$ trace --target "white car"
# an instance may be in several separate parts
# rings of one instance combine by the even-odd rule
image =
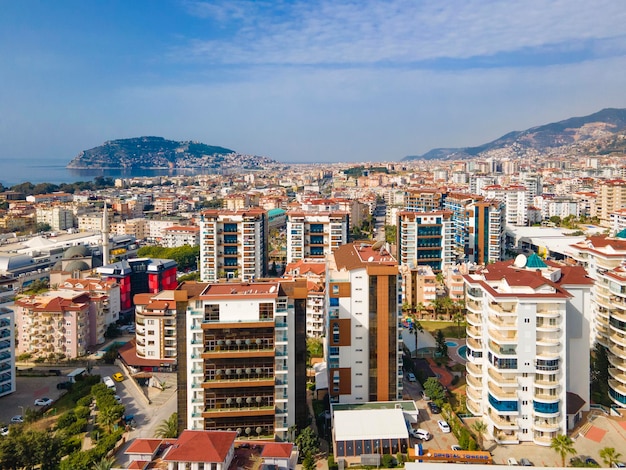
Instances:
[[[13,416],[10,421],[12,423],[23,423],[24,421],[23,417],[20,415],[15,415],[17,416]]]
[[[49,398],[45,397],[44,398],[40,398],[35,400],[34,403],[35,406],[48,406],[53,403],[53,400]]]
[[[445,421],[443,420],[439,420],[437,423],[439,427],[443,433],[450,433],[451,431],[449,424]]]
[[[416,429],[412,428],[410,430],[410,434],[415,438],[427,441],[431,438],[431,434],[426,430],[420,428]]]
[[[122,404],[122,398],[118,395],[114,395],[114,397],[115,401],[119,404]]]
[[[507,460],[507,465],[510,466],[517,466],[519,465],[517,461],[514,457],[509,457]]]

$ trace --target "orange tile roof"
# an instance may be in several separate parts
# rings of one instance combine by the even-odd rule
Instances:
[[[163,455],[163,460],[171,462],[224,462],[230,450],[233,446],[237,433],[225,431],[205,431],[185,430],[180,436]]]
[[[293,447],[293,443],[266,443],[261,453],[261,457],[265,457],[266,458],[270,457],[275,458],[290,458]]]
[[[163,439],[141,438],[137,438],[131,443],[125,452],[127,454],[153,454],[159,447],[163,441]]]

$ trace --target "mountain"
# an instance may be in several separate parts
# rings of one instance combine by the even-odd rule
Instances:
[[[499,156],[520,157],[542,153],[547,153],[552,150],[572,145],[580,145],[586,142],[599,142],[600,148],[593,146],[598,154],[606,153],[602,141],[612,141],[615,146],[615,136],[619,134],[626,134],[626,109],[608,108],[587,116],[570,118],[559,122],[538,126],[522,131],[513,131],[491,142],[476,147],[454,148],[441,148],[433,149],[420,156],[406,156],[403,161],[420,159],[427,160],[465,159],[479,156],[483,158],[489,157],[491,153],[497,151]]]
[[[66,168],[81,169],[92,169],[96,168],[107,169],[160,168],[222,168],[231,166],[246,167],[254,167],[275,162],[265,157],[249,156],[242,156],[233,150],[217,146],[212,146],[192,141],[175,141],[153,136],[144,136],[135,138],[123,139],[108,141],[97,147],[82,151],[68,164]]]

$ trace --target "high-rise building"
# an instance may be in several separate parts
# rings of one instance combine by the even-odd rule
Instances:
[[[437,189],[410,189],[405,192],[404,198],[405,210],[416,212],[425,212],[441,210],[443,208],[444,192]]]
[[[415,212],[408,211],[402,211],[398,213],[397,234],[398,258],[401,264],[406,264],[411,261],[416,265],[429,265],[433,270],[441,271],[444,267],[455,263],[457,257],[453,247],[453,227],[451,217],[453,212],[447,211]]]
[[[528,442],[549,446],[553,437],[567,433],[581,417],[582,411],[589,409],[589,387],[587,371],[589,367],[589,322],[585,310],[589,304],[592,283],[581,266],[565,266],[545,262],[533,253],[528,258],[521,254],[513,261],[506,261],[490,264],[475,273],[465,274],[467,317],[467,409],[487,424],[487,434],[499,444],[513,444]]]
[[[201,214],[200,229],[200,272],[201,280],[205,282],[215,282],[220,279],[228,278],[249,281],[266,276],[268,267],[268,238],[269,228],[267,211],[255,208],[241,211],[215,210],[206,211]]]
[[[615,211],[626,207],[626,180],[616,179],[618,180],[607,180],[600,184],[599,195],[597,200],[598,214],[602,225],[606,226],[610,226],[610,214]]]
[[[15,346],[14,311],[5,307],[0,307],[0,397],[15,392],[16,388]]]
[[[174,290],[164,290],[156,294],[137,294],[134,298],[136,331],[135,335],[136,343],[136,355],[140,358],[163,361],[175,361],[177,357],[177,302],[186,301],[186,296],[182,292]]]
[[[626,250],[626,240],[618,237],[613,238],[601,235],[589,237],[585,240],[570,247],[570,256],[587,269],[590,277],[595,281],[591,298],[591,315],[592,321],[591,340],[597,342],[606,349],[610,365],[608,370],[609,374],[609,396],[614,403],[621,407],[626,407]]]
[[[467,224],[468,230],[466,254],[468,261],[483,265],[502,260],[505,252],[505,208],[504,203],[495,200],[477,201],[468,205],[467,210]]]
[[[305,316],[307,291],[305,279],[295,281],[205,284],[201,283],[182,283],[178,290],[187,292],[188,297],[185,324],[186,340],[179,343],[179,393],[179,414],[184,418],[183,427],[194,430],[236,430],[241,437],[258,437],[285,440],[290,439],[289,426],[296,425],[300,428],[306,426],[306,361]]]
[[[326,352],[330,401],[334,403],[363,403],[373,401],[386,401],[402,399],[402,344],[400,324],[401,316],[401,283],[397,261],[388,251],[384,243],[378,242],[374,245],[367,243],[354,243],[343,245],[329,256],[326,279],[328,306],[328,316]]]
[[[344,211],[324,212],[289,211],[287,215],[287,262],[291,263],[300,259],[323,259],[338,247],[348,242],[349,220],[349,213]]]
[[[451,218],[452,226],[453,246],[456,253],[461,258],[468,254],[469,242],[468,236],[469,234],[469,221],[468,206],[474,202],[483,200],[483,196],[474,195],[466,193],[451,193],[446,194],[443,204],[444,209],[452,212]]]

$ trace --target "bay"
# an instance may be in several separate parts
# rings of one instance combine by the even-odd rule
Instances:
[[[59,184],[64,183],[72,183],[80,181],[91,181],[98,176],[115,178],[126,178],[207,174],[214,174],[214,171],[198,169],[72,169],[66,168],[68,161],[51,158],[43,158],[15,159],[3,158],[0,162],[0,183],[5,187],[9,187],[26,182],[30,182],[34,184],[43,183]]]

